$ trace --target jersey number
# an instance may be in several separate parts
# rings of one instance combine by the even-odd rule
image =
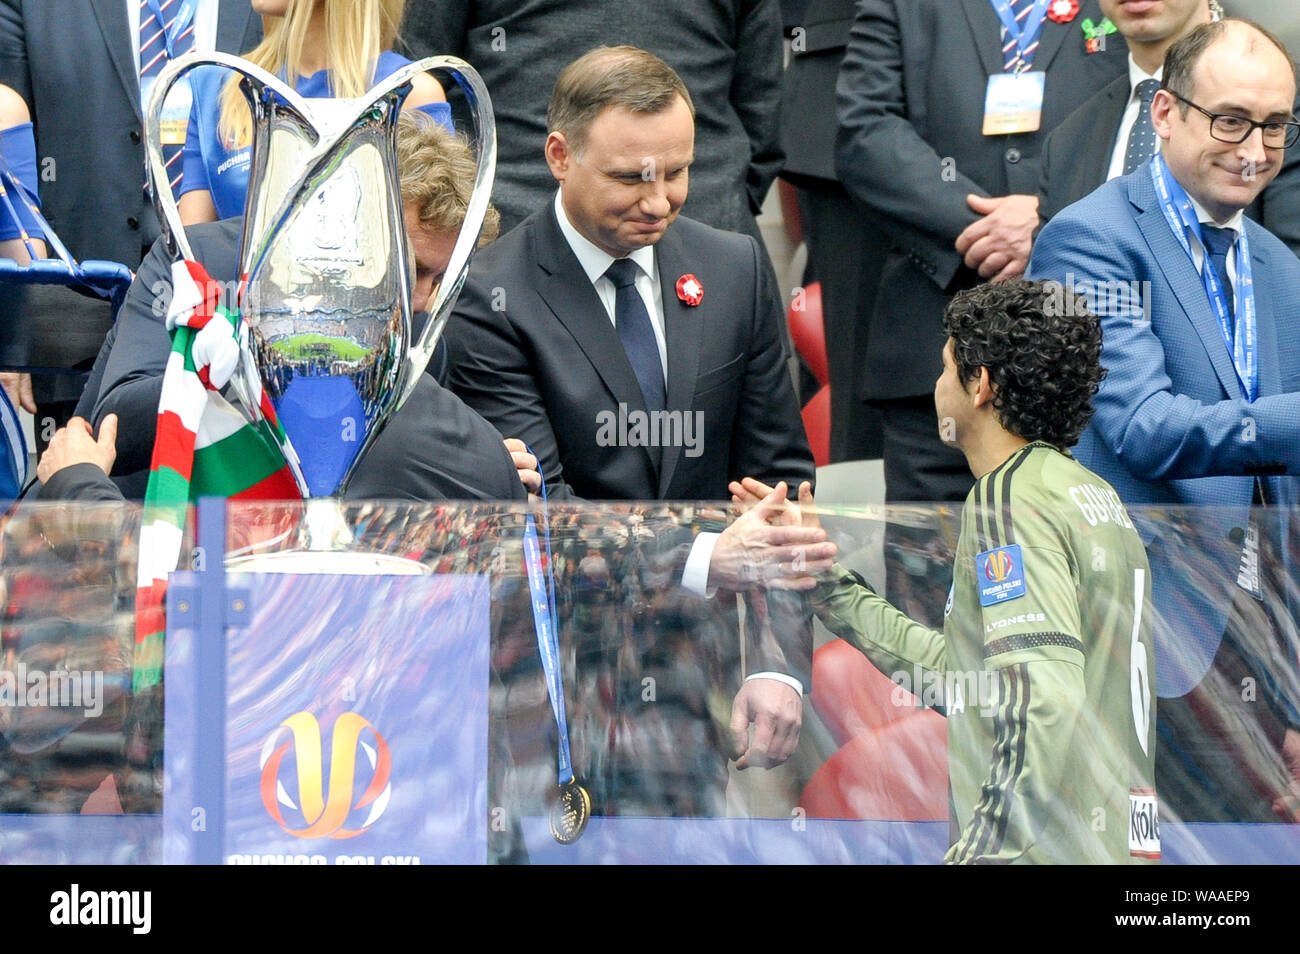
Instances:
[[[1150,724],[1151,698],[1146,651],[1140,640],[1141,618],[1144,601],[1145,570],[1137,567],[1134,571],[1134,609],[1131,641],[1130,678],[1132,709],[1135,728],[1143,754],[1148,755],[1148,740]]]

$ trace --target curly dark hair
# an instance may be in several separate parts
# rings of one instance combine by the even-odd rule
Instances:
[[[1013,281],[979,286],[956,295],[948,306],[944,320],[945,331],[953,339],[953,353],[960,381],[968,382],[985,366],[995,393],[993,404],[1003,428],[1029,441],[1043,441],[1064,450],[1075,443],[1093,414],[1091,400],[1106,372],[1100,365],[1101,331],[1099,319],[1090,311],[1086,300],[1055,282]]]

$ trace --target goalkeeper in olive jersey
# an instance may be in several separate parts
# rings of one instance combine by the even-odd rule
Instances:
[[[1100,377],[1100,325],[1081,299],[1065,303],[1060,289],[1026,281],[985,285],[954,297],[945,317],[944,369],[934,391],[941,435],[963,451],[977,480],[964,507],[943,634],[913,622],[872,591],[861,578],[837,565],[813,590],[813,607],[827,627],[862,651],[882,673],[912,673],[918,664],[943,690],[948,726],[950,791],[955,837],[944,860],[951,863],[1032,862],[1094,863],[1157,860],[1160,856],[1154,777],[1155,711],[1149,568],[1141,542],[1114,489],[1065,453],[1085,427]],[[739,501],[767,488],[748,480],[732,489]],[[806,485],[800,495],[805,511],[813,501]]]

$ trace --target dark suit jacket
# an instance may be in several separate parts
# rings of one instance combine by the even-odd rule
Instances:
[[[134,57],[126,6],[123,0],[0,0],[0,82],[15,88],[26,101],[34,121],[40,179],[39,186],[44,215],[74,257],[121,262],[134,270],[141,260],[141,251],[158,236],[156,217],[144,193],[144,152],[138,66]],[[53,286],[24,287],[13,307],[32,313],[25,334],[44,340],[57,337],[58,347],[34,347],[21,361],[43,366],[69,366],[94,356],[111,319],[109,305]],[[261,38],[261,21],[245,0],[220,0],[216,49],[237,54],[252,48]],[[60,392],[56,399],[76,396]],[[58,332],[49,323],[58,320]]]
[[[601,437],[600,415],[617,417],[620,406],[644,414],[644,399],[616,330],[555,220],[553,201],[477,256],[446,331],[453,390],[504,433],[523,439],[539,457],[550,495],[623,500],[727,500],[727,481],[749,474],[767,482],[813,480],[815,469],[800,419],[780,335],[780,301],[761,262],[762,251],[751,237],[716,230],[679,215],[655,247],[663,298],[668,359],[667,410],[701,425],[698,456],[688,456],[682,444],[665,449],[659,470],[644,446],[611,446]],[[770,592],[767,599],[771,627],[747,627],[749,671],[788,671],[810,686],[812,628],[806,602],[792,594]],[[736,600],[715,599],[701,615],[699,601],[680,592],[672,600],[686,607],[666,616],[700,620],[706,614],[726,632],[737,632]],[[655,545],[680,570],[691,545],[693,529],[673,526]],[[693,272],[705,289],[701,304],[690,308],[674,294],[679,276]],[[730,647],[722,671],[738,674],[736,648]]]
[[[813,479],[814,469],[787,368],[780,332],[780,301],[761,262],[762,250],[748,237],[720,231],[679,216],[656,246],[668,351],[667,410],[703,424],[697,452],[681,442],[664,450],[660,469],[643,446],[612,446],[599,424],[623,408],[646,413],[639,385],[612,322],[560,230],[551,201],[543,209],[477,255],[447,329],[452,389],[504,433],[523,439],[539,457],[550,494],[598,499],[728,499],[727,482],[749,474],[765,481]],[[690,307],[674,293],[680,275],[694,273],[704,288],[703,301]]]
[[[1043,146],[1042,167],[1038,192],[1040,219],[1045,223],[1066,207],[1080,200],[1106,181],[1116,137],[1130,93],[1129,77],[1126,72],[1088,99],[1047,136]],[[1246,213],[1287,244],[1293,252],[1300,254],[1300,148],[1288,149],[1281,171]]]
[[[782,161],[777,139],[777,117],[782,59],[780,11],[776,0],[655,0],[651,2],[579,0],[409,0],[402,32],[408,56],[452,54],[468,60],[482,75],[493,98],[498,134],[498,165],[493,200],[501,214],[503,229],[510,229],[542,205],[555,186],[541,157],[546,136],[546,109],[560,69],[591,48],[601,45],[633,44],[656,54],[678,71],[691,94],[696,111],[696,150],[686,214],[716,227],[758,235],[754,218]]]
[[[1126,45],[1110,42],[1105,52],[1086,54],[1081,20],[1101,21],[1098,0],[1084,0],[1072,23],[1046,22],[1032,68],[1048,72],[1041,129],[1034,133],[986,137],[981,132],[987,76],[1003,72],[999,20],[989,0],[861,0],[838,82],[839,130],[836,155],[840,179],[851,194],[888,220],[885,224],[896,247],[886,261],[869,336],[871,348],[864,370],[863,394],[876,399],[929,394],[941,369],[942,313],[951,293],[979,282],[977,274],[964,266],[952,243],[978,217],[965,202],[968,195],[1037,194],[1041,140],[1087,95],[1126,70]]]
[[[374,443],[347,489],[347,496],[356,499],[524,499],[526,495],[498,432],[427,374],[422,374],[420,384]],[[168,260],[160,240],[142,264],[115,325],[112,348],[105,361],[93,417],[96,427],[107,413],[117,413],[120,421],[116,475],[148,470],[151,455],[163,372],[171,346],[156,295],[169,283]],[[186,229],[195,255],[216,281],[229,282],[237,275],[236,255],[242,219],[230,219]]]

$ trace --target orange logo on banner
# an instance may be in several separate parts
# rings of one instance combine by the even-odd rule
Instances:
[[[289,834],[302,838],[352,838],[369,829],[386,808],[391,794],[391,755],[385,739],[366,719],[354,712],[345,712],[334,722],[328,800],[323,793],[322,750],[321,731],[317,719],[305,710],[288,717],[267,740],[262,753],[260,791],[263,804],[270,816]],[[299,804],[294,803],[279,780],[281,765],[292,744],[295,752]],[[365,753],[374,774],[355,805],[353,799],[358,748]],[[280,808],[281,802],[299,810],[307,826],[296,830],[285,821]],[[344,827],[350,812],[373,806],[361,827],[351,830]],[[286,726],[292,733],[292,740],[271,751],[274,741]],[[369,729],[376,739],[373,747],[360,740],[362,729]]]
[[[984,571],[988,580],[995,583],[1004,582],[1013,568],[1013,561],[1005,551],[999,550],[991,553],[986,557]]]

